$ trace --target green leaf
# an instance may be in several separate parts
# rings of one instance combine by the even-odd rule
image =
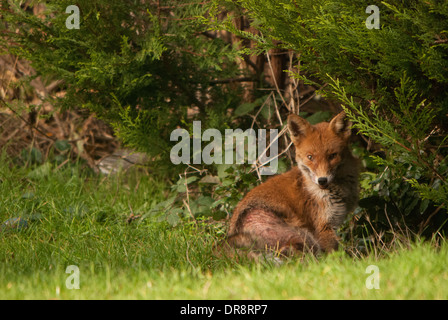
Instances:
[[[32,163],[36,163],[41,164],[43,161],[43,156],[40,150],[37,149],[33,147],[29,150],[27,149],[23,149],[21,153],[21,157],[26,161],[28,161]]]
[[[250,103],[244,103],[240,105],[235,109],[234,114],[236,116],[242,116],[247,114],[251,112],[256,108],[259,106],[263,107],[263,109],[265,108],[264,104],[266,103],[266,99],[270,96],[268,95],[264,95],[266,96],[261,97]]]
[[[166,220],[171,226],[176,226],[180,221],[181,220],[179,216],[176,212],[172,212],[167,215]]]
[[[211,175],[206,175],[206,176],[202,178],[199,182],[199,183],[206,184],[218,184],[220,181],[219,177]]]
[[[245,103],[240,105],[235,109],[234,114],[237,117],[245,115],[249,113],[255,109],[258,105],[257,101],[252,103]]]
[[[32,179],[41,179],[50,175],[51,173],[51,165],[49,162],[45,162],[44,164],[39,166],[35,169],[28,173],[27,177],[28,177]]]
[[[230,173],[226,171],[230,168],[231,168],[231,165],[229,164],[218,164],[217,166],[218,176],[221,181],[223,181],[229,174]]]
[[[57,140],[54,144],[55,148],[60,151],[62,152],[63,151],[69,150],[71,148],[71,144],[66,140]]]
[[[315,113],[307,118],[307,121],[311,123],[313,125],[321,122],[326,121],[330,119],[332,115],[331,112],[327,111],[319,111]]]

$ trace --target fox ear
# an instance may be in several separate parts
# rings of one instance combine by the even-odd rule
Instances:
[[[352,122],[346,118],[346,115],[344,111],[343,111],[336,115],[330,122],[330,127],[336,134],[340,135],[345,138],[348,138],[351,134],[351,128]]]
[[[309,122],[306,120],[295,114],[290,114],[288,117],[287,122],[288,128],[293,141],[294,142],[303,137],[311,130],[311,126]]]

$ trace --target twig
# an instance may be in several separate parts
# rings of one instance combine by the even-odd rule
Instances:
[[[265,149],[259,156],[256,161],[252,166],[255,168],[250,171],[251,172],[255,171],[256,169],[258,173],[258,168],[259,168],[265,165],[271,161],[277,158],[288,150],[292,143],[292,141],[288,146],[288,147],[279,154],[275,156],[268,161],[264,163],[260,163],[260,159],[264,156],[265,156],[267,152],[275,141],[279,139],[287,130],[286,126],[285,128],[283,128],[273,141],[270,142],[270,143]],[[261,164],[257,166],[257,163],[259,163]]]
[[[429,224],[430,219],[442,209],[445,205],[445,203],[442,203],[441,205],[434,210],[435,211],[431,213],[424,223],[422,223],[419,229],[419,233],[422,233],[424,228]]]
[[[16,111],[12,108],[2,99],[0,99],[0,101],[4,107],[8,108],[10,110],[20,119],[24,122],[32,129],[34,129],[44,136],[53,141],[55,141],[58,139],[50,136],[49,136],[38,128],[36,124],[36,126],[34,126],[28,121],[24,118]]]
[[[57,171],[67,163],[69,162],[69,159],[64,160],[60,165],[57,166],[59,167],[56,167],[55,171]]]
[[[189,204],[190,200],[189,195],[189,191],[187,181],[187,170],[185,170],[184,173],[185,180],[184,184],[186,189],[186,201],[184,198],[183,201],[184,205],[186,206],[188,211],[190,215],[196,223],[197,222],[190,208]]]
[[[8,83],[6,84],[6,88],[9,88],[10,83],[12,80],[12,78],[14,74],[12,71],[8,80]],[[18,60],[18,56],[16,56],[16,58],[14,62],[14,64],[12,68],[14,71],[16,68],[16,67]]]
[[[189,253],[188,255],[189,249],[189,241],[186,239],[185,238],[187,247],[186,250],[186,258],[189,263],[193,268],[194,270],[198,270],[197,269],[193,264],[189,258]]]
[[[272,76],[272,77],[276,90],[279,94],[286,108],[290,111],[288,105],[285,100],[281,92],[277,83],[271,62],[269,55],[269,53],[266,54],[268,63]]]
[[[328,84],[329,83],[325,83],[325,84],[321,86],[318,90],[315,90],[313,94],[309,97],[301,104],[299,105],[299,109],[304,105],[307,103],[316,96],[317,92],[317,91],[321,90],[327,86]]]
[[[255,123],[256,119],[260,113],[261,111],[264,107],[269,99],[273,94],[272,90],[271,92],[268,96],[268,97],[261,106],[255,115],[254,117],[253,115],[253,120],[251,126],[251,128],[252,130]]]
[[[283,154],[287,152],[293,143],[292,140],[287,147],[280,153],[272,158],[268,161],[264,163],[260,163],[260,164],[257,168],[257,170],[270,162],[275,159],[279,157]],[[249,172],[252,172],[256,169],[254,169]]]
[[[223,79],[213,80],[209,81],[209,84],[224,84],[238,82],[255,82],[259,81],[250,77],[239,77],[241,78],[237,78]]]
[[[277,117],[280,123],[281,127],[283,127],[283,122],[281,118],[281,117],[277,103],[275,99],[273,99]],[[284,141],[286,146],[287,144],[288,146],[288,140],[287,135],[283,135]],[[288,157],[291,163],[292,165],[293,163],[293,161],[289,153],[288,152]],[[291,101],[295,100],[294,99],[291,95]],[[291,144],[287,147],[286,151],[287,150],[288,150]],[[294,111],[294,108],[293,109]]]
[[[292,109],[293,114],[299,114],[300,110],[300,94],[297,93],[297,89],[299,85],[299,83],[294,77],[290,77],[290,81],[291,80],[293,85],[290,84],[289,89],[290,87],[290,97],[291,95],[290,102],[290,106],[291,104],[290,110]],[[293,54],[292,50],[289,53],[290,62],[289,60],[289,71],[292,72]],[[297,73],[300,77],[300,59],[298,61]],[[295,101],[294,97],[294,93],[296,93],[297,97],[297,110],[296,107]],[[300,57],[300,53],[299,56]]]
[[[188,167],[193,169],[194,170],[198,172],[202,175],[204,173],[208,171],[208,169],[199,169],[189,164],[187,164]],[[188,173],[190,172],[186,172],[184,173]]]

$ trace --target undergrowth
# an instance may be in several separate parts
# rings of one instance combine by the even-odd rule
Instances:
[[[445,263],[448,250],[445,241],[411,242],[402,237],[388,246],[373,242],[364,255],[342,251],[318,257],[307,256],[287,259],[280,264],[268,260],[256,263],[243,259],[236,260],[216,255],[214,250],[225,234],[225,223],[207,219],[184,219],[174,226],[161,215],[148,214],[168,193],[168,186],[163,180],[143,175],[136,170],[127,171],[114,176],[98,176],[80,169],[76,164],[60,167],[50,166],[48,172],[40,172],[38,167],[14,167],[3,155],[0,168],[0,217],[1,223],[0,240],[0,298],[9,299],[99,299],[286,299],[303,298],[316,299],[337,298],[447,298],[447,288],[435,284],[448,278]],[[365,283],[367,278],[366,267],[376,264],[381,272],[380,289],[367,289]],[[67,270],[70,265],[79,268],[80,290],[68,289],[67,282],[71,274]]]

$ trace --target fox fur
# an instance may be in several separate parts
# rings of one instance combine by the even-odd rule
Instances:
[[[358,180],[359,170],[358,159],[351,154],[349,143],[351,132],[351,123],[346,118],[345,112],[341,112],[330,121],[312,125],[304,119],[294,114],[288,116],[288,129],[295,148],[297,165],[286,173],[272,177],[249,192],[236,207],[230,221],[227,237],[227,245],[231,248],[246,248],[253,252],[276,252],[283,255],[288,255],[306,252],[316,253],[337,250],[339,241],[335,230],[342,224],[348,213],[356,209],[358,198]]]

